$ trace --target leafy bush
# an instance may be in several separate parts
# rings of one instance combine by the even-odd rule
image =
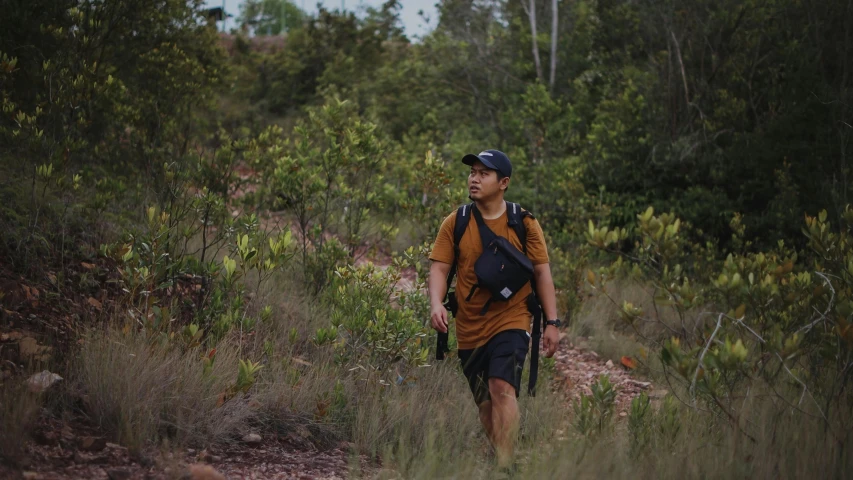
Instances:
[[[849,266],[853,253],[850,244],[852,210],[845,210],[843,229],[832,230],[825,211],[816,217],[807,217],[805,229],[811,252],[798,254],[781,242],[775,250],[756,253],[732,253],[720,264],[691,253],[683,237],[684,225],[671,214],[655,215],[651,208],[639,216],[636,230],[597,228],[590,223],[588,243],[620,255],[614,265],[587,274],[590,287],[607,295],[607,282],[619,271],[629,271],[652,286],[652,313],[626,302],[620,306],[623,322],[640,334],[650,332],[636,326],[648,323],[658,325],[657,334],[645,339],[655,345],[666,372],[676,374],[669,380],[678,381],[686,388],[690,405],[695,408],[700,400],[746,432],[748,428],[743,414],[751,395],[771,395],[778,398],[781,405],[819,419],[835,432],[845,430],[845,405],[849,405],[848,377],[844,373],[850,369],[850,336],[847,327],[851,288]],[[635,235],[634,251],[625,254],[614,247]],[[662,316],[660,311],[671,311],[674,315]]]
[[[360,267],[348,267],[339,269],[336,273],[338,277],[326,294],[330,307],[332,329],[340,336],[338,351],[341,361],[349,365],[358,365],[369,370],[376,370],[384,382],[404,383],[408,368],[426,365],[430,349],[428,331],[424,320],[428,318],[428,308],[420,291],[406,292],[401,284],[404,260],[398,257],[388,269],[381,269],[370,263]],[[400,362],[396,375],[390,379],[386,376],[390,367]]]

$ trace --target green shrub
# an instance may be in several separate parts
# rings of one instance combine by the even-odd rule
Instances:
[[[619,307],[623,323],[640,335],[656,332],[645,339],[656,347],[669,379],[685,386],[691,406],[695,408],[699,400],[746,432],[746,419],[742,412],[749,401],[749,393],[772,391],[784,405],[792,405],[805,414],[823,419],[833,430],[846,428],[837,413],[849,401],[848,378],[841,373],[850,367],[850,329],[846,329],[853,284],[849,266],[853,257],[850,238],[853,210],[846,209],[842,230],[831,229],[825,212],[806,219],[805,231],[811,251],[797,254],[780,242],[777,249],[767,252],[730,254],[722,264],[707,260],[683,240],[684,225],[672,214],[655,215],[651,208],[638,217],[638,225],[634,231],[599,229],[590,223],[588,241],[592,245],[621,255],[613,265],[588,273],[589,286],[606,295],[606,282],[626,270],[651,286],[651,311],[626,302]],[[618,243],[636,235],[635,251],[623,254],[615,248]],[[786,394],[788,384],[800,391],[794,398]],[[651,323],[661,327],[653,331],[640,326]]]

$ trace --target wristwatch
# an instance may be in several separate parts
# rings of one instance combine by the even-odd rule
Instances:
[[[562,321],[561,323],[560,319],[555,319],[553,320],[546,320],[545,324],[547,328],[547,326],[552,325],[558,328],[560,328],[562,325]]]

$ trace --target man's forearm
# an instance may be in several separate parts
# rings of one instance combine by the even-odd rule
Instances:
[[[433,263],[430,269],[430,273],[428,281],[428,286],[430,302],[431,307],[437,306],[443,304],[444,299],[447,292],[447,284],[446,273],[443,273],[441,268],[437,264]]]
[[[546,266],[535,271],[535,278],[538,296],[546,319],[554,319],[558,318],[556,302],[556,294],[552,276],[550,270],[550,266]]]

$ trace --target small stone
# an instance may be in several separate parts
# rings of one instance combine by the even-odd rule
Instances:
[[[226,480],[226,477],[209,465],[198,464],[194,464],[189,467],[189,475],[191,480]]]
[[[256,445],[261,443],[262,439],[262,437],[258,434],[254,433],[250,433],[250,434],[245,435],[242,439],[243,442],[252,445]]]
[[[613,368],[614,366],[614,364],[612,360],[608,360],[605,365],[608,368]]]
[[[628,415],[627,412],[623,412],[625,411],[619,413],[620,418],[621,417],[626,417]]]
[[[107,445],[106,439],[102,437],[94,437],[89,436],[85,437],[82,437],[79,439],[78,446],[80,450],[84,451],[93,452],[103,450]]]
[[[47,370],[43,370],[42,372],[32,375],[27,381],[28,386],[30,391],[36,393],[41,393],[45,391],[55,384],[63,379],[62,377]]]
[[[109,480],[126,480],[130,478],[131,474],[130,470],[123,468],[114,468],[106,471]]]

